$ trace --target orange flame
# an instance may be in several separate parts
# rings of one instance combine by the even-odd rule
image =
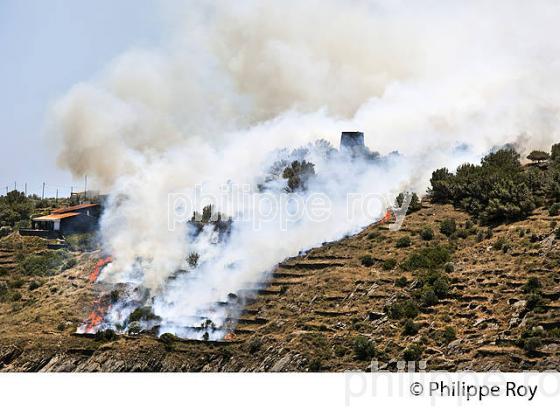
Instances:
[[[233,332],[231,332],[227,333],[224,337],[224,341],[230,341],[234,340],[236,336]]]
[[[108,257],[99,259],[96,264],[92,272],[90,273],[89,278],[90,283],[94,283],[97,279],[103,267],[112,262],[112,258],[113,257],[109,256]]]
[[[96,329],[103,321],[104,317],[109,309],[110,305],[107,300],[104,304],[101,298],[94,302],[93,309],[84,322],[82,329],[84,333],[95,333]],[[94,283],[98,278],[101,271],[104,267],[112,261],[112,256],[107,256],[109,257],[99,259],[96,263],[93,270],[88,277],[90,283]]]
[[[393,214],[391,210],[389,209],[388,208],[384,216],[380,222],[381,223],[386,223],[390,222],[393,216]]]
[[[85,326],[85,333],[94,333],[96,328],[101,324],[106,313],[110,306],[110,305],[106,306],[99,300],[97,300],[94,305],[92,312],[88,316],[84,324]]]

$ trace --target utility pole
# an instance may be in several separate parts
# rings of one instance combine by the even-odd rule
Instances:
[[[44,199],[45,186],[45,182],[43,182],[42,187],[42,195],[41,199]]]
[[[17,191],[17,183],[15,180],[14,185],[14,191]]]
[[[56,196],[55,203],[58,203],[58,187],[56,190]]]
[[[6,186],[6,195],[8,195],[8,190],[9,190],[8,186]]]
[[[84,201],[87,201],[87,175],[85,175],[84,193]]]
[[[27,196],[27,183],[25,183],[24,186],[24,191],[26,198]]]

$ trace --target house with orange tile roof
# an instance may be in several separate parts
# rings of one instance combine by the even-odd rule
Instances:
[[[40,216],[32,219],[31,229],[20,229],[20,234],[28,236],[38,236],[50,238],[59,238],[66,234],[90,232],[97,228],[101,210],[100,204],[88,203],[90,204],[82,204],[53,210],[49,215]]]

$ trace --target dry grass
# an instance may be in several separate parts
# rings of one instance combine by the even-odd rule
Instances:
[[[359,335],[367,338],[375,348],[375,357],[395,370],[395,360],[401,360],[406,349],[418,344],[422,349],[422,359],[427,360],[428,369],[519,371],[523,369],[556,369],[560,368],[559,341],[553,335],[560,326],[559,285],[560,240],[555,240],[550,222],[559,218],[549,216],[546,210],[538,210],[527,220],[494,228],[492,237],[478,240],[474,229],[466,238],[456,237],[449,239],[439,231],[439,223],[446,218],[454,218],[459,228],[464,228],[469,216],[448,206],[425,204],[421,210],[407,217],[401,231],[391,232],[384,226],[372,226],[357,235],[311,250],[307,255],[286,261],[276,269],[270,287],[276,291],[261,295],[246,308],[233,343],[221,345],[177,341],[166,345],[150,337],[125,338],[109,343],[97,342],[72,336],[72,332],[85,316],[96,295],[96,288],[88,283],[87,276],[96,255],[83,254],[77,267],[45,279],[39,288],[30,291],[27,283],[21,286],[21,301],[0,304],[0,364],[6,346],[22,346],[22,352],[6,364],[6,370],[29,368],[35,357],[49,356],[41,368],[48,370],[165,370],[169,371],[310,370],[340,371],[367,368],[368,362],[355,357],[354,344]],[[394,301],[414,298],[413,284],[420,272],[404,270],[400,265],[411,253],[426,245],[436,243],[449,245],[455,249],[452,258],[454,270],[448,273],[450,294],[434,306],[422,309],[413,322],[418,332],[403,332],[403,321],[388,318],[384,313]],[[523,286],[531,275],[538,277],[543,286],[544,307],[529,311],[525,310]],[[541,325],[548,329],[537,355],[527,353],[519,343],[524,331]],[[507,238],[509,249],[505,253],[492,247],[499,237]],[[419,234],[427,225],[434,230],[434,240],[424,241]],[[397,248],[395,243],[406,234],[412,241],[411,247]],[[394,258],[399,264],[392,269],[384,269],[383,262]],[[363,255],[371,255],[373,266],[363,266]],[[403,276],[408,280],[408,286],[399,286],[394,282]]]

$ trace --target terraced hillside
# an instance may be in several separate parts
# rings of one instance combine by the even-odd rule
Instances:
[[[381,369],[398,370],[404,361],[421,360],[428,370],[498,370],[506,371],[560,369],[560,241],[555,235],[556,218],[539,208],[529,219],[489,230],[470,223],[467,214],[455,210],[450,206],[424,203],[421,210],[408,216],[401,230],[393,233],[384,225],[371,225],[358,234],[311,250],[304,255],[284,261],[272,272],[269,285],[249,300],[233,333],[223,342],[184,341],[171,337],[156,338],[150,335],[86,338],[72,335],[90,310],[98,290],[87,278],[98,257],[98,253],[74,254],[78,265],[41,278],[39,287],[28,285],[36,278],[17,273],[15,260],[6,244],[1,246],[0,262],[7,259],[8,272],[1,278],[10,294],[10,281],[19,280],[19,298],[3,298],[0,307],[0,368],[5,371],[320,371],[369,370],[373,358]],[[455,219],[457,231],[449,237],[440,232],[440,223],[450,218]],[[431,228],[433,237],[425,233]]]

